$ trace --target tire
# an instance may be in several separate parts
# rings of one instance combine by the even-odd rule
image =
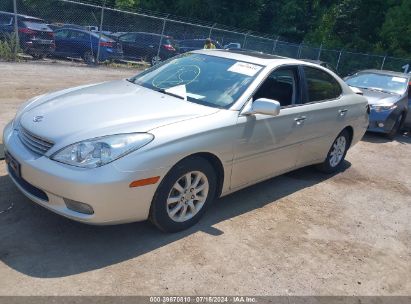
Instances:
[[[403,121],[404,113],[401,113],[397,118],[394,124],[392,129],[391,130],[386,136],[391,140],[393,140],[396,136],[401,127]]]
[[[150,221],[161,230],[165,232],[176,232],[184,230],[196,224],[204,214],[207,208],[215,197],[216,189],[216,174],[214,169],[208,161],[202,158],[197,157],[184,160],[171,169],[169,173],[164,178],[156,192],[151,205],[150,214]],[[190,180],[188,185],[187,180],[188,175]],[[201,190],[196,193],[194,189]]]
[[[155,66],[156,65],[162,61],[161,57],[155,56],[154,56],[150,58],[150,64],[151,66]]]
[[[93,65],[97,63],[96,56],[90,51],[86,51],[83,55],[83,59],[85,63],[89,65]]]
[[[351,139],[350,135],[347,130],[343,130],[337,137],[334,141],[329,151],[325,160],[322,164],[317,165],[318,170],[324,173],[330,174],[336,172],[340,170],[344,162],[344,160],[350,145]]]
[[[32,56],[34,60],[40,60],[44,59],[45,55],[41,54],[33,54]]]

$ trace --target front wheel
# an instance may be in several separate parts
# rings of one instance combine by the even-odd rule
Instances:
[[[83,59],[86,64],[93,65],[97,63],[97,59],[95,55],[90,51],[86,51],[83,55]]]
[[[166,232],[175,232],[187,229],[197,223],[205,212],[207,207],[214,198],[216,189],[216,174],[212,166],[207,160],[200,158],[191,158],[183,161],[175,166],[165,177],[161,183],[153,199],[150,214],[151,221],[160,229]]]
[[[350,144],[350,136],[347,130],[343,130],[337,137],[333,143],[328,153],[326,160],[321,164],[316,167],[320,170],[325,173],[332,173],[336,172],[341,169],[344,160]]]

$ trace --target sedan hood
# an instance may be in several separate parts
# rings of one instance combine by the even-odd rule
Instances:
[[[394,103],[401,99],[401,95],[396,95],[383,92],[375,91],[371,90],[361,89],[362,93],[363,91],[363,96],[367,98],[369,104],[372,105],[383,104],[390,103]]]
[[[121,80],[67,90],[55,93],[42,97],[28,107],[21,116],[20,123],[24,128],[39,136],[54,142],[65,141],[69,139],[73,142],[95,137],[121,133],[138,132],[147,132],[155,128],[184,120],[212,114],[218,111],[217,109],[181,100],[131,83],[125,80]]]

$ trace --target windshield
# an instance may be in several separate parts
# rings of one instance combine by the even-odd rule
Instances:
[[[147,88],[169,94],[193,102],[215,107],[224,108],[228,108],[240,97],[262,68],[262,66],[238,61],[230,59],[206,55],[188,53],[172,58],[164,63],[147,70],[131,79],[129,81]]]
[[[359,88],[375,90],[391,93],[397,94],[401,95],[404,94],[407,88],[407,78],[395,76],[387,75],[372,73],[362,73],[354,76],[350,78],[346,81],[348,85]]]

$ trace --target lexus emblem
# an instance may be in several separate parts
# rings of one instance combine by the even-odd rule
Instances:
[[[44,116],[36,116],[33,118],[33,122],[41,122],[43,120]]]

